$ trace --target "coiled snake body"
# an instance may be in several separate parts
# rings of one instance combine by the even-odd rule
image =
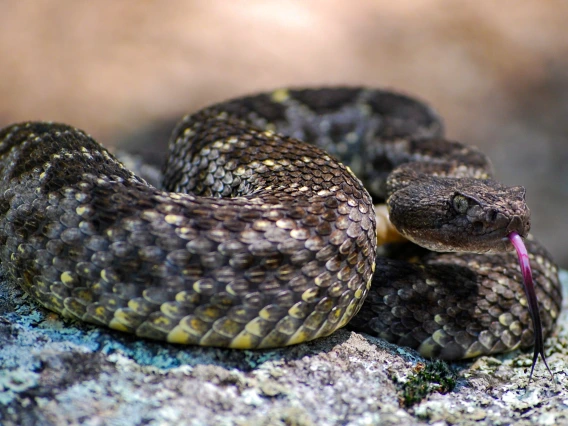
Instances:
[[[459,359],[533,345],[533,330],[517,262],[506,237],[512,230],[526,237],[530,225],[522,188],[508,188],[491,180],[491,165],[476,149],[442,139],[442,127],[435,113],[416,100],[391,92],[350,88],[331,88],[318,90],[282,90],[218,104],[183,119],[174,132],[164,173],[164,190],[154,188],[132,173],[82,131],[60,124],[31,122],[10,126],[0,132],[0,256],[5,273],[45,307],[70,317],[151,338],[177,343],[240,348],[264,348],[288,345],[324,336],[349,323],[353,327],[420,350],[423,355]],[[556,267],[538,243],[528,241],[545,335],[550,333],[560,310],[561,296]],[[388,201],[391,222],[404,237],[429,249],[447,252],[474,252],[479,254],[422,252],[416,248],[400,249],[398,244],[388,245],[377,258],[377,223],[373,204]]]

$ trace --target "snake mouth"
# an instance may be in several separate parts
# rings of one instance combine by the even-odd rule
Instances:
[[[490,245],[488,253],[497,252],[507,252],[512,251],[517,248],[511,236],[516,234],[520,237],[525,238],[527,237],[530,229],[530,222],[528,218],[524,218],[516,215],[509,222],[506,227],[493,230],[489,232],[485,233],[480,236],[484,243]]]
[[[507,238],[512,241],[510,236],[514,233],[518,234],[525,239],[528,234],[530,229],[530,219],[516,215],[510,220],[510,221],[506,229],[507,234]]]

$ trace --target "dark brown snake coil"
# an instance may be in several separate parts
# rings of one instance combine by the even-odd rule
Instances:
[[[425,356],[458,359],[532,346],[534,335],[517,261],[506,235],[513,230],[526,238],[530,224],[522,187],[508,188],[492,180],[489,160],[475,149],[442,139],[442,127],[434,111],[409,97],[378,90],[333,88],[318,90],[283,90],[221,103],[184,118],[173,133],[163,190],[154,188],[135,176],[84,132],[62,124],[30,122],[11,126],[0,131],[0,255],[4,273],[46,308],[70,317],[147,337],[177,343],[240,348],[265,348],[289,345],[324,336],[345,325],[418,349]],[[545,336],[550,333],[559,314],[561,298],[557,269],[546,252],[536,242],[528,241]],[[468,251],[482,254],[433,253],[409,244],[389,244],[377,255],[375,204],[387,201],[391,221],[406,238],[434,251]]]

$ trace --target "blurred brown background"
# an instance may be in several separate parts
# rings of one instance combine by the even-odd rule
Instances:
[[[0,2],[0,126],[21,120],[42,119],[62,121],[84,128],[104,145],[163,154],[163,139],[168,137],[170,122],[204,105],[241,94],[283,86],[346,84],[391,87],[428,100],[444,116],[449,137],[480,146],[493,160],[500,179],[507,184],[524,184],[533,214],[533,231],[565,268],[568,264],[566,245],[568,194],[568,143],[568,2],[562,0],[523,2],[511,0],[383,0],[239,1],[217,0],[100,0],[91,2],[72,0],[14,0]],[[146,145],[155,137],[158,148]]]

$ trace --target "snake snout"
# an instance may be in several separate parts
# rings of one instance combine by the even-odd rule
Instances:
[[[530,218],[526,217],[515,215],[510,221],[507,227],[507,234],[511,234],[513,232],[517,232],[520,236],[526,237],[530,230]]]
[[[526,191],[524,187],[520,186],[512,187],[508,190],[508,202],[505,207],[506,215],[508,219],[508,223],[505,228],[508,236],[513,232],[516,232],[523,237],[527,236],[530,230],[530,210],[527,205],[525,199]]]

